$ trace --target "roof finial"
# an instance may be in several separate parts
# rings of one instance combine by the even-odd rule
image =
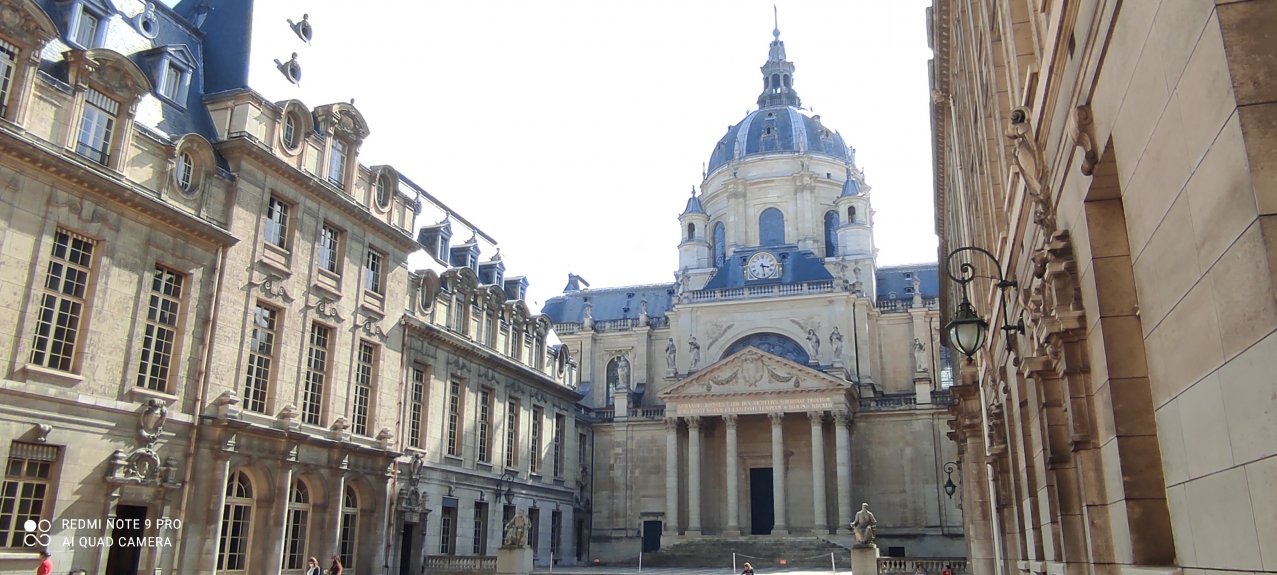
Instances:
[[[691,186],[691,196],[694,197],[696,196],[696,188],[693,184],[693,186]]]
[[[774,27],[773,34],[774,38],[778,39],[780,34],[778,27],[778,10],[776,4],[773,5],[774,17]]]

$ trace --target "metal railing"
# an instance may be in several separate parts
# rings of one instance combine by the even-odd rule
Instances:
[[[919,558],[897,557],[881,557],[877,559],[878,575],[910,575],[916,573],[917,568],[921,566],[926,575],[940,575],[947,565],[955,575],[966,574],[969,570],[966,558]]]
[[[713,290],[703,290],[692,292],[690,298],[692,302],[727,301],[731,300],[753,298],[780,297],[834,292],[834,280],[823,280],[793,284],[780,284]]]

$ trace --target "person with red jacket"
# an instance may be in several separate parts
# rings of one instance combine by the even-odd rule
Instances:
[[[53,566],[50,554],[47,549],[43,549],[38,553],[42,561],[35,571],[36,575],[51,575]]]

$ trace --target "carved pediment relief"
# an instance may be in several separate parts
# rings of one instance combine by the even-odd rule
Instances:
[[[844,393],[850,389],[847,384],[830,375],[756,349],[749,347],[700,371],[664,392],[662,396],[667,400],[685,397],[725,396],[771,394],[779,392],[793,392],[827,395],[831,392]]]
[[[18,41],[40,47],[53,38],[57,36],[57,29],[52,20],[40,7],[37,3],[24,0],[0,0],[0,23],[6,31],[15,36]],[[37,49],[32,53],[38,53]]]
[[[64,53],[68,66],[70,81],[73,85],[84,86],[92,85],[131,105],[139,98],[152,90],[151,83],[143,72],[131,60],[119,53],[108,49],[101,48],[90,50],[72,50]]]

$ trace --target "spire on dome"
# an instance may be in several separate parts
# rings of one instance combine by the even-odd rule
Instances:
[[[787,60],[784,44],[779,38],[780,34],[778,26],[778,13],[774,4],[774,18],[773,41],[770,43],[768,61],[762,66],[764,89],[758,100],[759,109],[774,106],[786,106],[801,107],[801,101],[793,87],[793,79],[794,65]]]
[[[706,213],[701,202],[696,194],[696,189],[694,185],[691,189],[691,196],[688,201],[684,211],[680,216],[683,216],[693,214],[704,214]]]

